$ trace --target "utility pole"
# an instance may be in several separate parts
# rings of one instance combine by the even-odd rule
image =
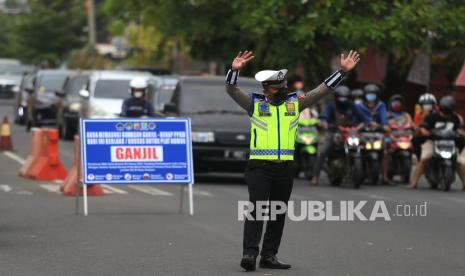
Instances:
[[[95,49],[96,43],[96,26],[95,11],[95,7],[94,0],[86,0],[85,4],[87,12],[88,30],[88,36],[89,45],[92,51],[96,50]]]

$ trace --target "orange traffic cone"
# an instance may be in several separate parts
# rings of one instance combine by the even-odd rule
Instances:
[[[68,173],[67,177],[64,180],[60,187],[60,189],[64,195],[70,196],[74,196],[76,194],[78,175],[78,168],[77,170],[79,159],[79,145],[80,141],[78,135],[75,135],[74,140],[74,153],[73,166]],[[87,195],[92,196],[98,196],[105,195],[101,185],[87,185]],[[79,190],[81,196],[83,192],[82,186]],[[82,166],[81,169],[81,173],[78,177],[82,178]]]
[[[10,125],[8,121],[8,117],[6,116],[4,116],[3,122],[1,128],[0,146],[0,150],[3,151],[11,151],[13,148],[11,138],[11,132]]]
[[[24,177],[28,177],[31,176],[31,169],[40,156],[41,152],[42,140],[42,136],[43,134],[42,129],[38,128],[32,128],[31,130],[32,136],[31,134],[31,139],[30,152],[25,163],[20,170],[20,175]]]
[[[42,139],[41,152],[39,157],[36,162],[32,165],[30,176],[32,179],[39,180],[49,180],[66,179],[67,172],[62,163],[59,157],[59,150],[58,143],[59,137],[57,129],[43,129]]]

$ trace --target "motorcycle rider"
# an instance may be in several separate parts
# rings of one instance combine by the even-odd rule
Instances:
[[[122,107],[122,112],[121,116],[124,117],[138,118],[141,117],[154,117],[156,116],[153,105],[146,99],[146,96],[148,88],[148,84],[146,78],[136,77],[130,81],[130,89],[129,89],[131,96],[130,98],[124,100]]]
[[[436,112],[437,108],[437,102],[436,98],[433,94],[429,93],[423,93],[419,98],[416,111],[413,120],[414,121],[415,133],[412,142],[414,153],[419,161],[421,154],[421,145],[426,141],[425,137],[420,134],[420,126],[423,122],[426,117],[430,114]]]
[[[358,88],[356,89],[351,90],[350,94],[352,102],[355,104],[361,104],[363,103],[364,91],[361,89]]]
[[[380,99],[380,91],[379,87],[375,84],[367,84],[364,88],[364,99],[363,103],[356,104],[355,107],[360,123],[358,127],[360,129],[366,126],[370,126],[373,128],[382,127],[385,131],[389,130],[388,126],[387,113],[386,105]]]
[[[352,126],[358,123],[356,113],[354,106],[350,100],[350,90],[347,86],[341,85],[335,89],[334,103],[331,103],[326,106],[322,116],[320,118],[320,127],[327,130],[324,144],[319,148],[317,160],[314,169],[312,178],[310,180],[310,185],[318,185],[319,176],[323,165],[334,144],[334,136],[337,132],[337,126]]]
[[[431,131],[435,129],[442,128],[451,129],[449,130],[457,131],[462,138],[465,137],[465,131],[461,127],[463,124],[463,119],[454,112],[455,106],[455,99],[451,96],[444,96],[439,102],[439,111],[431,113],[426,117],[420,126],[420,130],[421,135],[427,137],[431,136]],[[431,158],[433,154],[433,140],[427,139],[421,147],[421,155],[420,160],[417,165],[411,182],[408,188],[416,188],[419,180],[427,163]],[[465,154],[463,150],[462,151],[457,159],[457,164],[456,169],[465,190],[465,162],[464,158]]]
[[[399,94],[395,94],[389,98],[388,103],[388,111],[387,115],[388,119],[388,125],[394,124],[399,126],[403,126],[409,124],[411,125],[413,122],[410,114],[405,111],[405,102],[404,97]],[[384,183],[389,183],[388,175],[389,167],[389,159],[387,146],[384,155],[382,164],[383,172],[383,179]]]

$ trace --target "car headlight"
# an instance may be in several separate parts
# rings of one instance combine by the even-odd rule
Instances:
[[[447,159],[451,158],[452,156],[452,152],[446,151],[440,151],[439,153],[442,158]]]
[[[349,137],[348,140],[348,144],[351,146],[355,146],[359,145],[359,138],[355,137]]]
[[[365,149],[370,150],[371,150],[372,146],[370,142],[367,142],[365,145]]]
[[[204,143],[212,143],[215,141],[214,134],[213,132],[192,132],[192,140],[193,142]]]
[[[399,142],[398,144],[401,149],[406,149],[410,148],[410,142]]]
[[[382,143],[379,139],[377,142],[376,140],[373,144],[373,148],[377,150],[380,149],[381,149]]]
[[[120,117],[116,114],[114,114],[103,109],[102,109],[91,107],[90,110],[89,118],[117,118]]]
[[[69,110],[72,111],[77,112],[79,111],[81,107],[81,103],[77,102],[73,103],[71,103],[69,107]]]
[[[11,91],[17,93],[21,90],[20,89],[18,85],[14,85],[11,90],[13,90]]]

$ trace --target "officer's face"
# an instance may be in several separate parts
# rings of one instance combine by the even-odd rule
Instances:
[[[266,86],[264,86],[264,92],[265,96],[271,96],[276,93],[281,89],[279,88],[275,88],[268,85]]]

